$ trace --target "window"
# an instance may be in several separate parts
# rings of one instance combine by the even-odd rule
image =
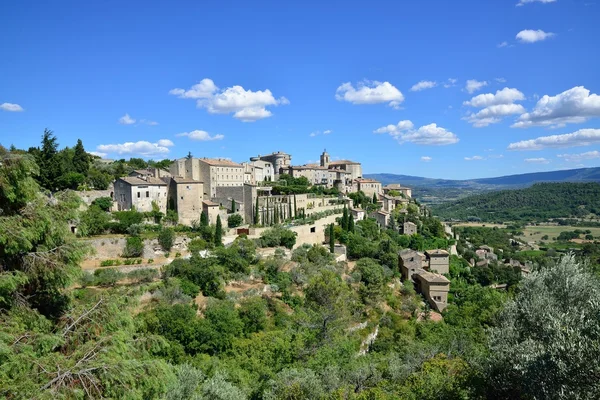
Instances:
[[[311,233],[315,233],[316,231],[316,227],[311,227],[310,230]]]
[[[137,192],[137,197],[140,198],[141,196],[141,192]]]
[[[147,198],[151,197],[149,195],[149,191],[146,191],[146,198]]]

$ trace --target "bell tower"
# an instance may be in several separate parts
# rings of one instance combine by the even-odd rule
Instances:
[[[328,168],[330,163],[330,157],[328,153],[326,152],[326,148],[321,155],[320,158],[320,166]]]

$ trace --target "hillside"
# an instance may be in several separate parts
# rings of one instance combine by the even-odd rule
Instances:
[[[475,195],[433,207],[434,214],[446,219],[457,219],[464,220],[476,218],[487,222],[491,221],[542,220],[550,218],[566,218],[585,217],[591,213],[596,214],[600,211],[600,183],[538,183],[528,188],[512,190],[504,190]]]

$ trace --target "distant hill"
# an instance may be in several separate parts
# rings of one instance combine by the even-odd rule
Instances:
[[[448,187],[457,187],[482,185],[513,186],[527,186],[541,182],[600,182],[600,167],[587,168],[520,174],[489,178],[461,180],[436,179],[404,175],[400,175],[384,173],[372,174],[366,174],[365,177],[379,180],[385,185],[392,183],[400,183],[407,186]]]
[[[470,195],[496,190],[526,188],[536,183],[547,182],[600,182],[600,167],[520,174],[489,178],[461,180],[437,179],[384,173],[374,174],[366,174],[365,177],[379,180],[384,185],[392,183],[398,183],[413,189],[413,197],[427,204],[437,204],[460,199]]]
[[[552,218],[581,218],[600,213],[600,184],[592,182],[586,183],[538,183],[523,189],[495,191],[466,197],[459,200],[438,205],[432,208],[433,214],[446,219],[473,220],[477,219],[486,222],[525,221],[542,221]]]

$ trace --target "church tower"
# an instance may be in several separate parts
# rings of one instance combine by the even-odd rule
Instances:
[[[321,153],[320,160],[320,166],[328,168],[330,163],[330,157],[328,153],[326,152],[326,148],[322,154]]]

